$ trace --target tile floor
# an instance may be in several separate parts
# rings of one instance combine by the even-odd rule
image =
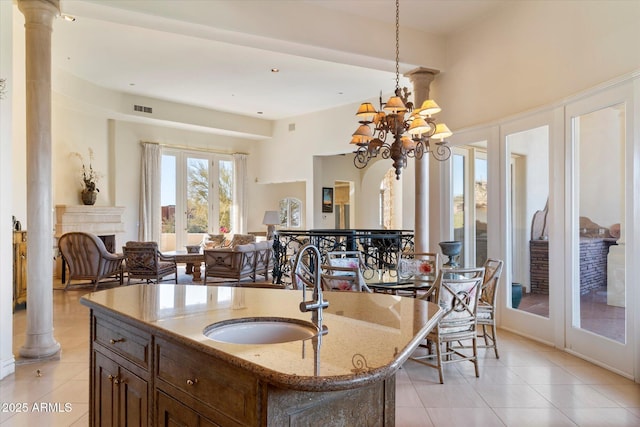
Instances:
[[[444,386],[438,383],[436,370],[408,361],[397,373],[396,425],[400,427],[511,426],[640,426],[640,385],[563,352],[507,332],[502,331],[499,336],[501,358],[497,361],[492,353],[481,350],[480,378],[475,378],[472,365],[468,362],[446,365]],[[62,358],[57,361],[19,364],[14,374],[0,381],[0,403],[26,403],[28,413],[0,412],[0,426],[88,426],[89,339],[88,310],[77,301],[88,289],[67,291],[54,290],[54,335],[62,346]],[[23,309],[14,314],[14,354],[18,354],[24,335],[26,314]],[[36,412],[42,403],[51,404],[47,411]]]

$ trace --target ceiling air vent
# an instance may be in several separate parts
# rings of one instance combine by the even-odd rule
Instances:
[[[288,130],[291,132],[295,131],[296,127],[295,123],[290,123],[288,126]]]
[[[134,111],[146,113],[152,114],[152,109],[153,108],[144,106],[138,105],[134,105]]]

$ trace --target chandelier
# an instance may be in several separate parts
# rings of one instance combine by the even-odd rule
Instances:
[[[433,100],[425,100],[419,109],[413,109],[414,105],[408,99],[411,94],[406,87],[399,88],[399,0],[396,0],[396,50],[395,63],[396,85],[394,93],[387,102],[383,104],[381,94],[379,99],[380,108],[377,112],[373,105],[368,102],[361,104],[356,114],[359,119],[360,126],[352,135],[351,143],[359,146],[355,152],[354,165],[361,170],[368,165],[369,161],[380,156],[385,159],[392,158],[397,180],[400,178],[402,168],[406,167],[408,158],[422,159],[424,153],[431,153],[434,158],[440,161],[445,161],[450,157],[451,151],[444,140],[453,134],[444,123],[436,123],[432,116],[442,110]],[[392,140],[390,144],[385,141],[390,134]]]

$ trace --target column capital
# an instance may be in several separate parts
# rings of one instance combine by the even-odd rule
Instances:
[[[436,76],[441,71],[423,67],[419,67],[403,74],[410,79],[413,84],[414,102],[416,106],[421,105],[423,101],[429,99],[430,85]]]
[[[60,14],[60,0],[17,0],[17,4],[20,11],[22,12],[26,19],[26,23],[33,22],[45,24],[51,24],[53,18]]]

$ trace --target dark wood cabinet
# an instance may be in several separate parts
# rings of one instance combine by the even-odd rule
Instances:
[[[158,392],[156,399],[157,415],[157,421],[156,425],[159,427],[219,427],[219,425],[214,423],[192,409],[184,405],[162,392]]]
[[[149,425],[148,414],[149,409],[148,402],[148,383],[144,380],[98,351],[94,351],[93,388],[94,399],[93,404],[93,411],[95,415],[94,426],[115,426],[140,427]]]
[[[90,426],[143,426],[234,427],[298,425],[362,425],[375,426],[394,425],[395,407],[395,375],[348,390],[327,391],[303,391],[279,388],[263,380],[257,375],[190,345],[185,338],[177,339],[155,331],[153,324],[138,323],[126,318],[92,310],[91,333]]]
[[[13,304],[14,310],[24,308],[26,307],[27,294],[27,235],[26,231],[13,231]]]

